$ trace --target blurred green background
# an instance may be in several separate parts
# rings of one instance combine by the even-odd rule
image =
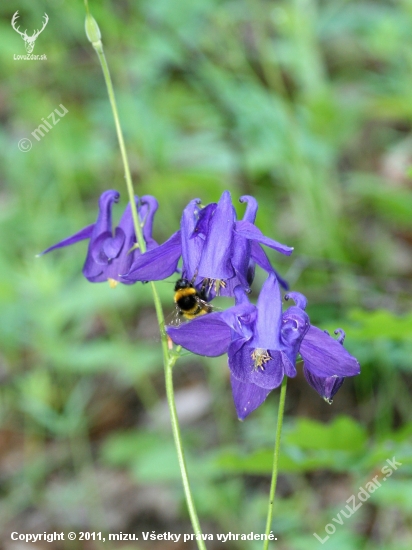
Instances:
[[[349,519],[325,543],[336,550],[409,550],[412,546],[412,312],[412,1],[298,0],[283,1],[247,0],[103,0],[91,2],[91,11],[99,23],[114,83],[137,194],[155,194],[160,204],[153,235],[161,243],[178,227],[182,207],[194,196],[211,203],[229,188],[235,203],[242,194],[253,194],[260,202],[257,224],[265,234],[296,248],[291,259],[269,252],[272,261],[294,289],[307,294],[312,322],[328,331],[341,326],[347,333],[345,346],[361,360],[362,375],[347,380],[330,407],[307,385],[301,372],[289,383],[281,462],[273,529],[280,550],[314,550],[323,546],[312,534],[326,537],[325,528],[358,490],[379,473],[386,460],[395,457],[403,466]],[[39,259],[35,254],[95,220],[98,195],[108,188],[119,189],[123,203],[114,210],[118,218],[126,202],[124,178],[112,117],[98,60],[85,36],[83,2],[10,0],[1,3],[0,62],[0,180],[0,531],[4,550],[21,549],[10,541],[9,532],[98,531],[133,533],[152,530],[191,533],[169,427],[156,322],[148,286],[137,284],[131,287],[87,283],[81,274],[87,244],[83,243]],[[273,391],[266,403],[242,424],[236,419],[224,357],[208,360],[186,354],[175,369],[176,396],[195,496],[205,533],[264,533],[278,393]],[[45,11],[50,21],[36,42],[33,54],[47,54],[45,61],[17,61],[13,56],[26,54],[23,41],[9,23],[18,9],[20,29],[39,29]],[[38,141],[30,135],[61,104],[69,112]],[[47,549],[118,548],[114,543],[82,542],[48,543]],[[173,311],[173,285],[165,281],[158,285],[167,314]],[[261,543],[212,543],[209,548],[258,549]],[[170,543],[137,542],[129,548],[169,548]],[[17,145],[22,138],[32,139],[32,150],[23,153]],[[172,548],[196,548],[189,543]],[[255,287],[265,278],[260,272]]]

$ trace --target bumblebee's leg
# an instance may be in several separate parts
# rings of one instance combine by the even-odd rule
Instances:
[[[195,282],[198,274],[198,270],[196,270],[192,279],[190,282],[193,286]]]
[[[201,288],[199,292],[201,299],[207,302],[209,301],[210,292],[212,287],[213,282],[212,279],[206,278],[202,280],[202,283]]]

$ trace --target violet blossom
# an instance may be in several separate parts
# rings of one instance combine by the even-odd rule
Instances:
[[[339,335],[336,341],[332,339],[327,331],[322,331],[315,327],[311,327],[302,344],[300,352],[305,361],[303,370],[307,381],[319,394],[328,404],[332,404],[334,396],[340,388],[345,380],[345,376],[340,376],[336,375],[330,376],[318,376],[312,373],[308,365],[316,361],[318,362],[324,359],[322,355],[325,347],[325,342],[328,342],[328,348],[330,352],[332,351],[332,345],[336,349],[335,344],[331,344],[331,340],[343,346],[345,336],[345,332],[341,329],[337,329],[333,332]],[[335,361],[335,353],[332,352],[328,360],[332,362]],[[341,349],[339,355],[343,354]]]
[[[315,327],[311,327],[308,315],[304,310],[306,306],[306,298],[300,293],[289,293],[288,298],[294,299],[295,305],[283,312],[279,285],[275,275],[271,272],[262,288],[256,306],[250,303],[241,286],[235,289],[236,305],[223,312],[214,312],[191,321],[178,327],[167,327],[166,331],[174,342],[199,355],[216,356],[227,353],[234,401],[238,417],[242,420],[263,403],[270,391],[279,386],[285,375],[293,378],[296,374],[295,364],[299,352],[305,361],[305,367],[311,376],[321,378],[354,376],[359,373],[359,363],[338,342]],[[326,335],[319,338],[319,333]],[[304,342],[309,333],[308,341]]]
[[[113,230],[112,225],[112,212],[113,204],[119,201],[120,195],[115,189],[103,192],[99,199],[99,210],[96,222],[88,226],[71,236],[46,249],[42,254],[64,247],[72,245],[82,240],[89,239],[89,243],[86,258],[83,269],[83,275],[91,282],[98,282],[109,281],[113,287],[119,282],[126,284],[134,284],[132,280],[124,280],[121,275],[128,272],[132,264],[141,253],[136,246],[136,239],[130,202],[127,206],[117,227]],[[152,250],[159,245],[152,237],[153,218],[158,207],[157,199],[148,195],[139,198],[135,197],[139,220],[142,225],[142,232],[148,250]]]
[[[269,273],[274,273],[283,286],[287,287],[286,282],[274,270],[261,246],[263,244],[283,254],[290,255],[293,249],[267,237],[254,225],[257,209],[257,202],[253,197],[243,196],[239,201],[248,203],[243,220],[238,221],[229,192],[225,190],[218,203],[211,203],[202,208],[200,206],[200,199],[193,199],[184,209],[179,230],[160,246],[136,258],[124,279],[129,281],[158,280],[164,279],[177,271],[180,258],[182,258],[181,276],[191,281],[197,288],[207,287],[210,300],[216,295],[234,296],[234,289],[239,285],[248,293],[254,277],[255,264],[257,264]]]

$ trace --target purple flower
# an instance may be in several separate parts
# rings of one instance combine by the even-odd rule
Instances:
[[[125,279],[132,281],[143,280],[162,280],[177,271],[178,261],[182,258],[182,276],[192,282],[197,288],[206,285],[210,299],[217,294],[233,297],[235,288],[240,285],[246,292],[250,292],[250,286],[253,280],[256,263],[268,272],[276,275],[283,286],[288,286],[274,270],[261,246],[263,244],[289,256],[293,249],[264,236],[254,224],[257,210],[257,202],[253,197],[247,196],[241,197],[240,201],[248,203],[243,220],[237,221],[229,192],[225,190],[218,203],[211,203],[201,209],[199,199],[192,200],[183,211],[180,230],[175,233],[164,243],[155,249],[140,256],[134,261]]]
[[[341,364],[345,361],[352,367],[356,368],[353,362],[356,361],[346,350],[338,348],[339,344],[343,346],[345,336],[345,332],[341,329],[337,329],[333,332],[339,335],[337,340],[332,339],[327,331],[321,331],[315,327],[311,327],[302,344],[300,351],[301,355],[304,360],[304,374],[307,381],[321,396],[328,404],[332,404],[333,398],[344,382],[345,376],[339,376],[336,374],[332,376],[318,376],[313,373],[316,363],[318,364],[325,360],[323,349],[328,349],[330,356],[327,360],[334,362],[338,356]]]
[[[296,304],[282,313],[282,304],[279,286],[275,275],[271,272],[263,286],[256,305],[251,304],[240,286],[235,289],[236,305],[223,312],[210,313],[178,327],[166,327],[167,333],[174,342],[199,355],[216,356],[228,352],[228,363],[231,374],[232,391],[238,416],[242,420],[263,403],[270,391],[280,385],[285,375],[293,378],[296,374],[295,364],[299,352],[304,359],[306,371],[314,378],[324,378],[353,376],[359,373],[359,364],[338,342],[315,327],[311,327],[308,315],[304,310],[306,306],[306,298],[298,293],[290,293],[286,299],[292,298]]]
[[[356,358],[351,355],[343,346],[345,335],[344,331],[340,329],[335,330],[335,334],[340,334],[337,340],[331,337],[327,331],[323,331],[314,326],[310,326],[300,345],[299,352],[304,362],[304,374],[309,384],[331,405],[334,396],[342,385],[346,377],[360,374],[360,365]],[[296,304],[304,310],[306,306],[306,299],[300,293],[290,293],[284,298],[288,299],[291,298],[295,300]]]
[[[231,372],[232,389],[238,417],[243,419],[263,402],[270,391],[280,385],[285,374],[291,377],[296,375],[295,363],[300,343],[309,327],[309,318],[303,310],[294,306],[282,315],[282,305],[279,285],[275,275],[271,273],[263,286],[256,306],[250,303],[246,295],[239,286],[235,289],[236,305],[223,312],[212,313],[177,328],[167,326],[167,332],[174,342],[198,354],[211,356],[220,355],[227,351],[229,368]]]
[[[124,280],[121,275],[128,272],[132,264],[141,253],[138,248],[133,248],[136,244],[136,240],[130,203],[127,206],[118,225],[113,232],[112,225],[112,210],[113,204],[119,201],[120,195],[117,191],[108,190],[101,195],[99,201],[99,212],[96,222],[86,227],[75,234],[46,249],[41,255],[53,250],[74,244],[82,240],[90,239],[83,271],[83,275],[91,282],[101,282],[109,280],[113,287],[119,281],[126,284],[131,284],[135,281]],[[152,237],[152,228],[154,215],[158,207],[157,200],[151,196],[144,196],[140,200],[135,196],[139,219],[143,227],[143,234],[148,250],[152,250],[158,245]]]

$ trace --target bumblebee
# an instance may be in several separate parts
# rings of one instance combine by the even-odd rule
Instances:
[[[198,316],[212,312],[212,307],[208,302],[208,297],[204,286],[198,291],[188,279],[182,278],[176,282],[174,290],[175,290],[174,299],[178,312],[179,316],[182,316],[189,320],[191,320]]]

